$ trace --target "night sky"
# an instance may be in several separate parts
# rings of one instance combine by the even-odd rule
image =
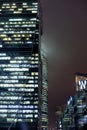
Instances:
[[[42,44],[42,48],[44,48],[47,55],[48,61],[48,80],[49,88],[48,86],[49,92],[48,91],[49,101],[49,126],[51,127],[55,125],[55,114],[56,106],[62,105],[66,103],[70,96],[75,94],[75,78],[74,73],[76,72],[87,73],[87,0],[41,0],[43,17],[43,29]]]

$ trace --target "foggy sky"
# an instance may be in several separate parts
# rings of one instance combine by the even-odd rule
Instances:
[[[48,62],[48,82],[49,88],[48,86],[49,94],[48,92],[49,102],[49,125],[50,127],[54,125],[55,121],[55,114],[56,106],[66,104],[67,100],[68,100],[70,95],[74,95],[75,93],[75,79],[74,73],[77,72],[87,73],[87,0],[41,0],[43,17],[43,31],[42,42],[42,46],[45,50],[47,54]]]

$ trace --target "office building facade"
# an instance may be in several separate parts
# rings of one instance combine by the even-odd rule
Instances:
[[[48,126],[48,62],[44,52],[42,50],[42,56],[41,54],[42,60],[42,83],[41,96],[41,100],[42,98],[41,102],[42,106],[41,104],[41,113],[42,111],[41,118],[41,122],[42,130],[47,130]]]
[[[68,101],[67,100],[67,104],[65,110],[63,112],[61,120],[61,125],[62,124],[59,130],[86,130],[87,128],[87,74],[80,73],[76,73],[75,77],[76,89],[75,95],[72,97],[71,95]],[[58,120],[58,122],[59,123],[60,120]],[[58,128],[60,125],[58,124]]]
[[[28,123],[29,127],[29,129],[37,129],[41,128],[41,121],[39,120],[41,115],[42,115],[40,101],[42,101],[41,94],[42,84],[42,80],[41,76],[42,76],[41,70],[42,70],[41,58],[40,47],[41,27],[40,21],[39,6],[39,2],[36,0],[20,0],[22,1],[14,0],[0,0],[0,94],[0,125],[1,129],[7,128],[9,129],[19,123],[19,124]]]

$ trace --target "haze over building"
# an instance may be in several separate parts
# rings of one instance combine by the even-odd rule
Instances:
[[[47,109],[48,103],[48,90],[47,77],[46,60],[42,61],[43,54],[41,52],[41,39],[40,41],[41,33],[41,20],[39,10],[39,1],[37,0],[23,0],[19,1],[15,0],[0,0],[0,129],[9,129],[13,128],[18,127],[21,129],[28,129],[33,130],[37,129],[37,128],[46,130],[47,129],[48,121],[48,107]],[[44,71],[45,73],[45,77],[41,77],[44,76]],[[45,68],[44,70],[43,72],[43,67]]]

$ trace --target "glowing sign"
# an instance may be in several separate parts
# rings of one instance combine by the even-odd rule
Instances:
[[[80,80],[78,83],[79,86],[81,90],[82,90],[86,89],[87,81],[87,80]]]

